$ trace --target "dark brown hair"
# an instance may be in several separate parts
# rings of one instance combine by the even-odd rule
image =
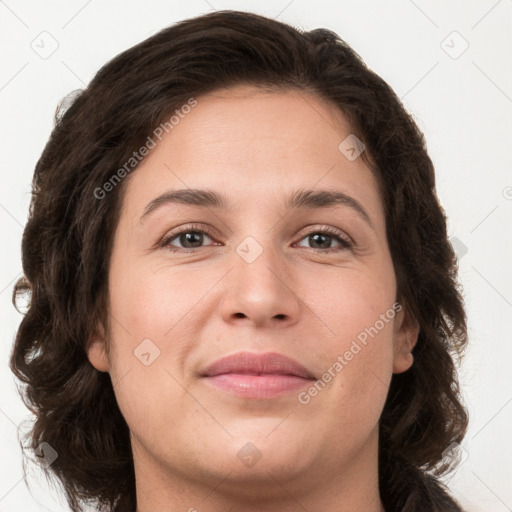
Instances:
[[[22,239],[23,278],[15,285],[13,301],[26,292],[31,300],[17,332],[10,367],[24,385],[24,399],[36,418],[30,440],[33,449],[45,440],[59,453],[49,470],[62,482],[72,510],[81,510],[81,504],[92,499],[103,510],[113,510],[116,503],[135,504],[135,481],[128,427],[117,405],[109,375],[92,368],[85,351],[96,325],[108,326],[108,265],[127,177],[99,199],[98,192],[167,117],[191,99],[223,87],[246,84],[268,88],[311,92],[339,109],[348,117],[353,131],[366,145],[365,155],[379,181],[386,217],[387,236],[396,274],[399,301],[421,327],[411,370],[393,376],[380,423],[379,473],[381,498],[388,511],[437,510],[459,510],[436,478],[446,470],[467,428],[467,414],[460,397],[454,358],[462,355],[467,339],[465,314],[457,280],[457,260],[447,237],[445,215],[436,197],[434,171],[422,134],[391,88],[365,65],[359,56],[336,34],[323,28],[305,32],[283,23],[251,13],[222,11],[179,22],[125,51],[103,66],[85,89],[74,94],[56,116],[55,127],[35,169],[30,214]]]

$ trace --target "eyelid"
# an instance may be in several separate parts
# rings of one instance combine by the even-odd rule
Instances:
[[[209,227],[205,225],[197,224],[193,223],[182,226],[176,228],[165,234],[156,246],[161,247],[166,247],[172,239],[179,235],[183,233],[190,232],[203,232],[211,238],[216,240],[221,237]],[[197,248],[195,249],[185,249],[183,250],[193,251],[199,249]]]
[[[327,225],[313,225],[311,229],[307,229],[309,230],[299,238],[299,241],[305,237],[313,234],[320,233],[324,233],[339,238],[343,241],[350,247],[354,246],[354,242],[349,235],[346,234],[343,230]]]

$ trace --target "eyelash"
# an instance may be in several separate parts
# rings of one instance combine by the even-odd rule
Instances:
[[[171,246],[170,243],[180,235],[186,233],[201,233],[206,235],[213,240],[215,240],[213,232],[209,229],[205,227],[197,225],[189,225],[181,229],[166,236],[159,242],[158,247],[162,248],[166,248],[172,252],[176,252],[183,251],[189,253],[193,253],[205,247],[191,248],[183,248]],[[324,253],[328,253],[351,249],[353,245],[351,241],[338,230],[329,226],[325,226],[320,229],[305,234],[299,241],[315,234],[325,234],[335,239],[341,244],[341,247],[326,249],[318,249],[310,248],[311,250]]]

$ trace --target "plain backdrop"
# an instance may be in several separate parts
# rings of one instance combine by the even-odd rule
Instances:
[[[14,379],[7,366],[15,332],[22,316],[13,309],[11,298],[13,282],[21,275],[20,242],[27,217],[33,169],[51,132],[56,105],[67,93],[85,86],[100,67],[118,53],[179,20],[222,9],[246,10],[270,16],[307,30],[324,27],[334,30],[361,55],[367,64],[392,86],[423,131],[436,168],[438,194],[449,218],[449,232],[460,259],[460,279],[463,285],[469,323],[470,346],[460,372],[462,389],[470,414],[470,429],[462,445],[464,457],[458,471],[447,480],[453,495],[471,512],[504,512],[512,509],[512,371],[512,259],[512,151],[512,0],[448,1],[309,0],[251,1],[193,0],[182,2],[157,0],[131,1],[66,0],[40,2],[0,0],[0,91],[1,113],[0,192],[1,260],[0,283],[0,390],[1,465],[0,482],[0,512],[68,511],[65,502],[34,469],[29,472],[30,492],[23,479],[18,431],[30,416],[18,396]]]

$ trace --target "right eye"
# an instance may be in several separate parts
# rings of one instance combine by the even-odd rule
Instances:
[[[159,243],[159,247],[164,247],[173,252],[178,252],[182,251],[189,252],[195,252],[202,247],[205,237],[211,240],[213,235],[209,230],[203,227],[193,226],[185,226],[176,231],[172,232],[164,237],[164,239]],[[182,246],[177,248],[173,243],[176,239]]]

